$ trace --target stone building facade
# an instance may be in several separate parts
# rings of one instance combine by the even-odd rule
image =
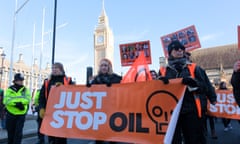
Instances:
[[[199,65],[204,69],[205,69],[208,76],[211,81],[214,85],[218,85],[221,81],[223,81],[227,82],[229,88],[230,86],[231,88],[230,81],[233,70],[233,63],[240,59],[240,50],[238,50],[238,48],[237,44],[230,44],[228,45],[219,46],[208,48],[203,48],[195,50],[191,52],[191,57],[192,61],[197,63]]]
[[[26,65],[23,59],[23,54],[19,54],[19,57],[16,63],[15,61],[13,64],[12,81],[14,78],[15,73],[20,73],[24,74],[24,79],[25,77],[24,84],[24,85],[32,90],[39,89],[43,83],[43,80],[47,78],[48,78],[49,74],[50,74],[51,70],[50,64],[47,64],[46,68],[42,69],[39,69],[39,67],[37,63],[37,59],[36,58],[32,66]],[[0,78],[1,88],[5,90],[6,89],[13,83],[9,83],[10,65],[10,61],[7,59],[1,58],[0,61],[2,65],[0,68],[1,68]],[[3,50],[1,47],[0,50],[0,56],[3,52]]]

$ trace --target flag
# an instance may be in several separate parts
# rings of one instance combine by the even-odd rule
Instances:
[[[145,57],[143,52],[140,52],[140,53],[139,57],[135,60],[131,67],[123,78],[121,82],[122,83],[134,82],[143,81],[152,80],[148,65]]]

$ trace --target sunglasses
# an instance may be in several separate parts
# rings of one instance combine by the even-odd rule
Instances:
[[[180,47],[174,47],[173,49],[177,51],[177,50],[182,49],[180,50],[184,50],[184,48]]]

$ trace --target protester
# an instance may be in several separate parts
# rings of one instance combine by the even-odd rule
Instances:
[[[206,119],[205,123],[206,129],[206,134],[208,131],[207,120],[209,123],[211,134],[211,138],[214,139],[218,139],[216,132],[215,125],[215,120],[217,120],[217,118],[208,114],[207,111],[207,107],[205,112],[206,114]]]
[[[0,115],[1,125],[1,129],[6,129],[6,112],[5,107],[3,103],[4,92],[1,88],[0,90]]]
[[[37,112],[37,119],[38,127],[37,131],[38,135],[38,142],[35,144],[44,144],[45,142],[44,136],[41,132],[40,134],[40,129],[42,121],[42,118],[40,117],[39,108],[39,102],[40,90],[36,90],[35,94],[34,95],[34,104],[33,102],[34,109],[33,111]]]
[[[226,118],[222,118],[222,120],[224,127],[224,131],[226,132],[232,129],[231,123],[231,119]],[[221,83],[220,81],[219,90],[227,90],[226,82],[222,81]]]
[[[120,83],[122,79],[122,77],[114,73],[113,72],[112,65],[111,61],[105,58],[104,57],[101,61],[100,59],[100,64],[98,72],[99,73],[95,76],[94,77],[91,83],[92,84],[106,84],[107,86],[111,86],[111,84],[116,83]]]
[[[214,122],[215,117],[214,116],[206,115],[206,132],[207,130],[207,120],[209,120],[210,129],[211,133],[211,138],[213,139],[217,139],[218,138],[216,134],[215,125],[215,120]]]
[[[207,115],[207,108],[208,107],[204,108],[206,111],[205,110],[206,115],[205,120],[205,129],[207,134],[208,129],[207,125],[207,121],[208,121],[210,126],[211,136],[212,139],[216,139],[218,138],[216,134],[215,126],[215,122],[214,119],[216,118],[210,115]],[[191,63],[193,62],[191,58],[191,53],[189,52],[185,52],[184,56],[185,56],[188,62]]]
[[[236,102],[238,105],[239,107],[240,105],[240,60],[239,60],[235,62],[233,68],[233,73],[231,79],[231,83],[233,87],[233,92]]]
[[[168,64],[164,73],[160,78],[165,84],[169,83],[168,79],[182,78],[182,83],[187,86],[184,96],[183,101],[175,131],[172,143],[182,143],[183,139],[184,139],[185,144],[198,144],[196,143],[206,144],[205,123],[205,113],[207,106],[207,97],[213,105],[216,103],[216,95],[214,89],[211,84],[204,70],[200,67],[193,63],[188,60],[185,55],[185,47],[178,41],[172,41],[168,46],[168,55],[169,53]]]
[[[45,79],[41,89],[40,91],[39,102],[39,114],[40,118],[43,118],[45,113],[48,97],[50,96],[49,94],[51,87],[63,85],[66,85],[73,84],[73,83],[70,77],[67,77],[65,73],[64,68],[62,63],[57,62],[52,65],[52,71],[49,79]],[[48,136],[49,143],[52,144],[65,144],[67,143],[67,139],[66,138],[62,138],[58,137]],[[53,96],[54,98],[54,95],[50,95]]]
[[[104,58],[100,60],[100,63],[98,73],[94,78],[90,84],[87,84],[88,87],[92,85],[93,84],[106,84],[109,88],[112,84],[119,83],[120,83],[122,79],[122,77],[114,73],[113,72],[112,65],[111,61],[105,58]],[[106,141],[102,141],[98,140],[94,143],[98,144],[102,144],[106,143]],[[112,144],[118,143],[116,142],[108,142]]]
[[[6,116],[6,125],[8,137],[8,144],[21,144],[23,132],[24,123],[25,121],[25,117],[27,113],[31,99],[31,95],[29,89],[26,88],[23,84],[24,78],[23,74],[19,73],[16,73],[14,76],[13,85],[10,86],[6,91],[4,96],[3,103],[5,104],[7,113]]]
[[[158,79],[158,75],[156,71],[154,70],[150,70],[150,73],[153,80],[157,80]]]

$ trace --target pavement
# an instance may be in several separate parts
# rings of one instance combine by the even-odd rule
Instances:
[[[23,132],[23,138],[29,137],[32,136],[37,135],[37,120],[36,122],[37,116],[33,115],[27,115],[26,118],[24,125]],[[7,131],[3,129],[1,129],[0,132],[0,143],[6,142],[7,140]]]
[[[208,124],[208,132],[207,139],[209,144],[239,144],[240,138],[240,123],[236,120],[232,120],[231,123],[233,129],[230,130],[226,132],[225,130],[224,132],[224,127],[221,118],[217,118],[215,121],[215,127],[216,133],[218,137],[217,139],[212,139],[210,133],[210,128]],[[23,131],[23,139],[22,144],[31,144],[36,142],[37,140],[37,124],[36,119],[37,117],[33,115],[27,115]],[[68,144],[94,144],[94,141],[90,140],[70,139],[68,139]],[[0,144],[7,144],[7,134],[6,130],[0,130]]]
[[[224,128],[223,123],[221,118],[217,118],[216,120],[215,118],[215,125],[216,135],[219,137],[216,139],[212,139],[210,134],[210,130],[209,121],[208,124],[208,143],[211,144],[239,144],[240,142],[240,122],[239,124],[238,120],[231,120],[232,129],[228,130],[229,131],[224,131]]]

